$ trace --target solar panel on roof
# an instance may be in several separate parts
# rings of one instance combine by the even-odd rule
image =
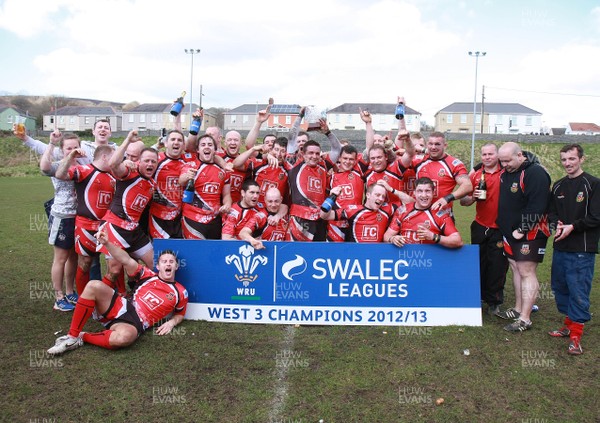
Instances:
[[[300,106],[295,104],[287,105],[289,104],[275,104],[271,107],[270,112],[272,114],[295,114],[299,113],[300,109]]]

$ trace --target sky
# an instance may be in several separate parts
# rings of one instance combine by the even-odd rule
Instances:
[[[193,91],[192,100],[197,104],[202,84],[202,106],[234,108],[243,104],[266,104],[270,96],[279,104],[315,105],[326,110],[346,103],[394,103],[399,94],[405,97],[407,105],[423,114],[421,119],[433,126],[435,113],[454,102],[473,102],[475,93],[475,72],[477,67],[477,102],[481,101],[482,86],[485,86],[485,102],[516,102],[542,113],[543,126],[563,127],[569,122],[600,122],[600,1],[512,0],[457,1],[453,0],[303,0],[298,2],[231,0],[210,1],[184,0],[0,0],[0,45],[3,57],[0,69],[0,94],[52,95],[120,102],[165,103],[173,101],[182,90]],[[468,51],[487,52],[476,60]],[[201,49],[199,54],[187,54],[184,49]]]

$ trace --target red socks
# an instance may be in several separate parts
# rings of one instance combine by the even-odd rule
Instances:
[[[90,279],[90,273],[88,269],[88,271],[84,271],[81,267],[77,266],[75,280],[76,284],[77,292],[80,296],[83,292],[85,287],[89,281]]]
[[[111,346],[109,341],[110,339],[110,335],[114,332],[111,330],[106,330],[96,333],[84,333],[82,337],[83,341],[86,343],[92,344],[106,349],[113,350],[117,348],[112,346]]]
[[[579,323],[571,321],[569,326],[570,332],[570,337],[571,339],[576,338],[581,339],[583,333],[584,325],[583,323]]]
[[[86,323],[92,315],[95,307],[95,301],[93,300],[82,298],[80,297],[78,300],[74,310],[70,329],[68,334],[74,337],[78,337]]]

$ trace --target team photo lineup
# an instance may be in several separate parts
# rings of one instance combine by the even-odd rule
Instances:
[[[302,107],[287,137],[266,134],[258,144],[261,127],[269,118],[271,105],[257,112],[256,121],[244,141],[237,130],[222,135],[220,128],[210,127],[200,134],[204,110],[197,109],[188,136],[181,131],[181,115],[174,110],[175,126],[149,148],[134,129],[119,146],[112,142],[110,121],[102,119],[93,124],[94,141],[81,141],[77,135],[52,131],[48,145],[15,128],[14,134],[40,156],[40,170],[53,181],[54,199],[47,203],[49,242],[55,252],[50,273],[55,294],[54,310],[74,313],[68,334],[57,339],[47,353],[57,355],[89,343],[109,350],[130,346],[144,331],[157,325],[156,334],[165,335],[184,320],[188,299],[186,288],[175,280],[179,262],[174,251],[154,251],[153,239],[242,240],[258,250],[265,248],[264,241],[390,243],[399,248],[409,244],[437,244],[445,248],[460,248],[465,244],[455,224],[453,208],[474,206],[476,211],[470,234],[471,243],[479,246],[481,299],[484,312],[504,320],[506,332],[519,333],[531,329],[539,287],[536,268],[544,259],[547,243],[552,241],[551,282],[557,309],[565,318],[547,332],[548,336],[568,339],[567,354],[581,355],[584,324],[590,320],[590,295],[600,232],[600,180],[584,171],[585,154],[580,144],[565,144],[556,160],[561,163],[565,176],[553,182],[537,157],[515,142],[485,143],[475,157],[479,163],[470,170],[452,154],[444,133],[434,131],[426,136],[405,130],[403,99],[398,98],[396,136],[376,134],[369,110],[359,110],[367,132],[364,152],[330,132],[325,118],[301,131],[306,109]],[[504,307],[504,289],[509,269],[514,283],[515,303],[510,307]],[[92,318],[106,327],[102,332],[83,332],[84,325]],[[312,136],[316,132],[327,138],[330,149],[326,152]],[[106,256],[106,274],[101,273],[100,256]]]

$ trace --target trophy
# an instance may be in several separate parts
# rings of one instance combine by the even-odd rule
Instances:
[[[320,130],[320,125],[319,120],[325,118],[325,112],[315,106],[306,106],[305,111],[305,119],[308,124],[307,131],[316,131]]]

